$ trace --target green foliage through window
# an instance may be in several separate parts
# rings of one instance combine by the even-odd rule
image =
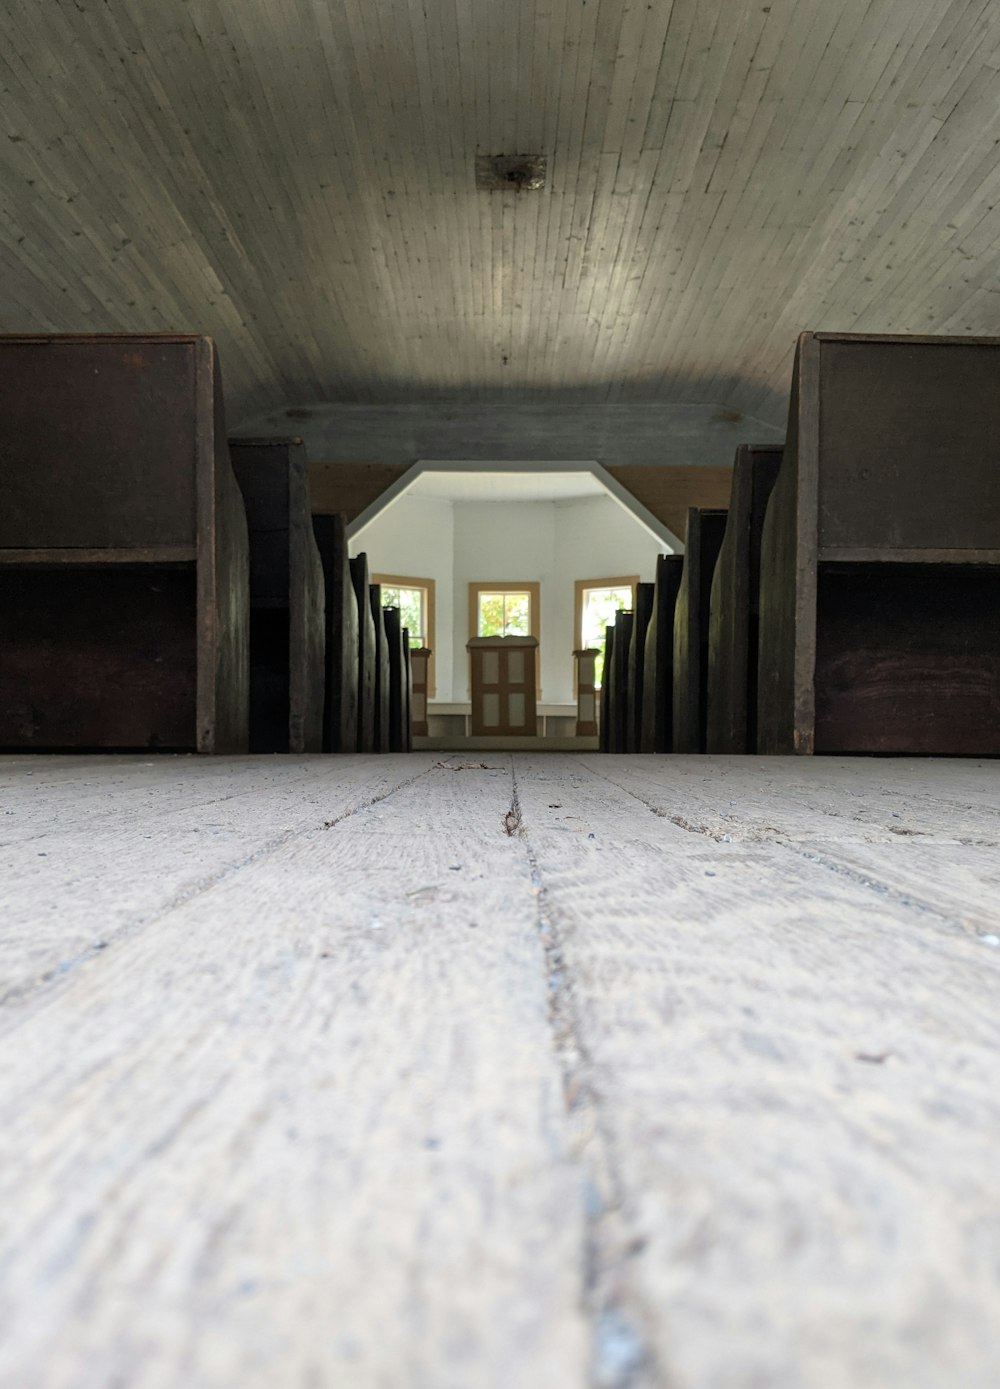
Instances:
[[[599,689],[602,683],[606,638],[606,627],[614,625],[617,610],[631,610],[633,599],[631,585],[620,587],[583,589],[581,634],[583,648],[599,650],[599,655],[595,664],[595,683]]]
[[[426,591],[421,588],[403,587],[381,584],[382,606],[399,608],[402,626],[408,630],[410,648],[416,648],[426,645],[425,619],[426,611]]]
[[[490,592],[480,591],[478,598],[478,635],[482,637],[530,636],[530,594],[526,592]]]

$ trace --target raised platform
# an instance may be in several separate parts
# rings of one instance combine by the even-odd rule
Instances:
[[[0,757],[0,1386],[16,1389],[760,1389],[996,1389],[1000,1364],[997,1161],[1000,1145],[1000,764],[971,762],[502,754],[471,758],[425,752],[406,757]]]
[[[526,751],[535,752],[571,752],[598,751],[598,737],[579,738],[574,736],[539,736],[528,738],[516,736],[462,735],[414,737],[414,750],[451,751],[456,752],[482,750],[494,750],[504,752]]]
[[[446,738],[469,737],[471,733],[471,702],[435,702],[428,703],[428,715],[429,735],[433,738]],[[577,706],[573,703],[539,702],[537,706],[538,729],[539,735],[547,739],[573,737],[577,723]],[[549,750],[559,750],[553,746]]]

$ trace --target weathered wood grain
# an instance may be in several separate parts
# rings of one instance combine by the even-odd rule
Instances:
[[[990,762],[928,762],[916,759],[873,764],[854,759],[825,759],[808,774],[794,775],[783,760],[769,758],[742,765],[737,759],[718,759],[710,780],[699,774],[686,758],[673,761],[669,780],[640,764],[625,773],[623,783],[676,823],[720,842],[782,843],[832,870],[851,874],[879,899],[890,897],[945,925],[973,934],[995,931],[1000,897],[1000,811],[996,791],[996,765]],[[616,780],[624,774],[613,764],[600,771]],[[875,775],[871,768],[891,765],[891,776]]]
[[[127,0],[67,7],[8,0],[0,12],[4,78],[6,214],[0,225],[7,320],[28,331],[205,327],[218,341],[230,382],[233,424],[273,411],[280,429],[305,430],[314,401],[387,402],[413,440],[404,457],[429,457],[399,402],[425,401],[711,402],[722,417],[763,410],[780,426],[794,336],[805,322],[903,332],[995,333],[1000,22],[994,5],[963,0],[743,0],[578,6],[559,0],[537,10],[505,0],[471,11],[392,0],[372,11],[358,0],[327,7],[299,0],[193,0],[180,11]],[[547,154],[549,186],[535,194],[477,192],[472,179],[476,152]],[[629,433],[682,465],[712,450],[711,411],[662,443],[636,412]],[[361,442],[350,458],[381,460]]]
[[[266,759],[0,758],[0,905],[6,951],[0,1035],[0,1382],[15,1389],[321,1386],[424,1389],[581,1389],[896,1389],[993,1388],[1000,1359],[1000,1290],[995,1261],[1000,955],[1000,828],[995,763],[499,754],[441,764],[434,755]]]
[[[403,1382],[428,1389],[539,1383],[574,1389],[585,1380],[589,1333],[581,1310],[584,1193],[564,1113],[561,1070],[550,1044],[546,977],[523,850],[501,825],[511,792],[508,772],[437,770],[385,801],[346,813],[331,829],[315,815],[234,873],[120,940],[40,993],[5,1009],[0,1020],[3,1235],[0,1247],[0,1379],[12,1389],[123,1382],[135,1387],[187,1383],[203,1389],[282,1384],[381,1386]],[[323,763],[331,792],[342,784],[345,762]],[[120,895],[143,881],[136,864],[118,878]]]
[[[24,764],[2,778],[4,813],[0,814],[0,910],[4,924],[0,996],[17,996],[66,975],[107,947],[122,932],[162,919],[179,903],[213,889],[216,883],[279,846],[291,835],[313,831],[426,772],[433,759],[424,755],[375,767],[356,756],[335,776],[325,763],[283,759],[245,773],[245,764],[225,761],[213,786],[193,785],[187,763],[179,784],[171,773],[122,762],[108,780],[96,774],[87,786],[37,783]]]
[[[994,1156],[1000,1132],[995,1060],[1000,1037],[1000,951],[961,931],[941,929],[922,912],[773,844],[705,837],[652,813],[629,792],[634,767],[667,789],[678,759],[652,767],[648,759],[580,759],[560,773],[548,759],[517,757],[517,793],[561,972],[561,999],[578,1063],[577,1093],[595,1115],[594,1147],[604,1144],[612,1197],[606,1216],[607,1276],[630,1358],[651,1384],[693,1389],[785,1385],[808,1389],[914,1384],[935,1389],[954,1379],[987,1389],[1000,1362],[1000,1291],[992,1248],[997,1212]],[[780,766],[761,802],[782,805]],[[688,780],[717,790],[713,769]]]

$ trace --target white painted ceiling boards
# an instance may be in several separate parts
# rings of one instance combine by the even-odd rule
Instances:
[[[712,402],[782,424],[793,338],[802,329],[1000,334],[996,241],[1000,225],[1000,4],[992,0],[301,0],[3,0],[0,23],[0,325],[5,331],[198,329],[218,338],[233,423],[308,401]],[[543,154],[548,178],[540,192],[476,190],[476,156]]]

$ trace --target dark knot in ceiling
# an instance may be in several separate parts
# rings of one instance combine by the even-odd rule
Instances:
[[[476,188],[487,191],[535,191],[544,187],[546,178],[546,158],[541,155],[519,155],[479,155],[476,159]]]

